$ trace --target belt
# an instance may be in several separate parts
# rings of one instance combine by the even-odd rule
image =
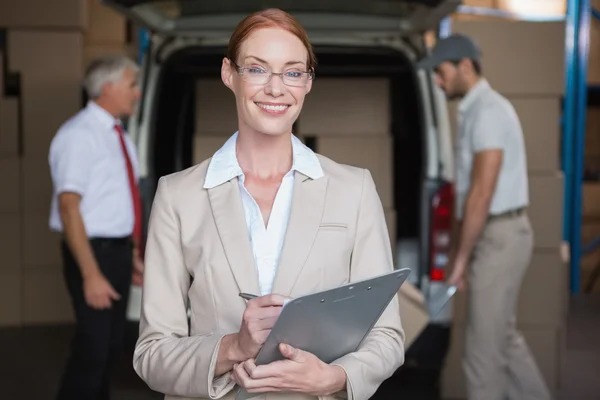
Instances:
[[[526,207],[523,207],[511,210],[510,210],[497,214],[490,215],[488,218],[488,221],[502,219],[513,218],[521,216],[525,214],[527,208]]]
[[[133,243],[132,236],[127,236],[123,237],[112,238],[104,237],[93,237],[89,239],[90,243],[95,243],[103,245],[114,245],[118,246],[123,245],[128,245]]]
[[[123,237],[118,237],[114,238],[108,237],[90,237],[88,241],[92,244],[95,244],[103,246],[120,246],[133,244],[132,236],[127,236]],[[63,236],[62,240],[66,245],[66,240]]]

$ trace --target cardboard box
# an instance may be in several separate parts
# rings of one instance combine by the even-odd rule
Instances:
[[[316,152],[331,159],[335,162],[368,169],[371,173],[384,208],[394,208],[393,156],[393,139],[391,135],[377,135],[345,136],[342,131],[339,136],[334,136],[335,131],[323,136],[317,137],[316,146]]]
[[[588,61],[587,82],[591,85],[599,85],[600,83],[600,21],[594,18],[590,18],[589,39],[589,56]],[[592,1],[592,6],[597,10],[600,6],[600,1]]]
[[[580,282],[582,291],[586,291],[591,282],[593,272],[600,266],[600,247],[597,247],[589,252],[581,255],[580,266]],[[581,233],[581,246],[584,247],[589,245],[593,241],[600,237],[600,218],[588,217],[584,217],[582,222]],[[600,279],[597,279],[592,287],[593,292],[600,292]]]
[[[596,279],[593,275],[596,270],[600,264],[600,251],[596,250],[594,252],[587,254],[581,258],[580,265],[580,283],[582,292],[587,292],[590,288],[592,293],[600,293],[600,279]]]
[[[398,293],[398,297],[402,324],[405,335],[405,351],[412,344],[427,326],[429,322],[429,314],[423,297],[419,290],[414,287],[411,283],[405,282],[401,287]]]
[[[10,71],[18,71],[21,75],[22,102],[22,116],[25,154],[47,155],[50,142],[60,126],[81,108],[81,89],[83,69],[82,34],[77,32],[55,31],[9,31],[8,38]]]
[[[488,20],[499,19],[499,17],[490,16],[473,14],[468,14],[456,12],[451,16],[453,20],[460,21],[483,21]],[[461,6],[475,7],[485,9],[497,9],[496,4],[498,0],[462,0]]]
[[[0,273],[20,273],[21,269],[21,251],[20,240],[21,226],[19,213],[0,213],[0,253],[1,257],[0,262]]]
[[[17,213],[21,210],[20,203],[20,176],[21,178],[19,157],[13,156],[11,157],[0,157],[0,175],[2,179],[2,194],[0,197],[0,213]]]
[[[553,174],[529,174],[529,190],[530,204],[527,211],[534,231],[535,247],[540,248],[548,248],[553,249],[558,247],[562,243],[563,226],[564,180],[561,171]]]
[[[600,183],[590,182],[584,182],[582,186],[582,216],[585,218],[591,218],[600,217]]]
[[[528,170],[533,173],[550,173],[560,170],[560,120],[561,116],[560,99],[554,96],[533,96],[531,97],[508,97],[518,115],[521,124],[525,142]],[[452,133],[454,139],[458,128],[457,123],[458,101],[449,101],[448,110]]]
[[[520,291],[517,307],[517,322],[531,326],[560,327],[566,325],[569,291],[569,265],[561,261],[558,247],[553,250],[539,250],[534,251],[530,265],[524,277]],[[467,303],[467,296],[465,292],[458,292],[454,297],[453,306],[453,322],[463,325],[466,321]]]
[[[509,98],[515,109],[520,119],[526,146],[526,150],[528,169],[531,172],[551,173],[560,170],[560,139],[561,135],[560,128],[561,111],[560,106],[560,98],[556,97],[526,97],[518,98]]]
[[[600,171],[600,108],[594,107],[587,107],[586,124],[586,130],[584,150],[585,161],[585,165]]]
[[[16,156],[18,152],[18,103],[17,99],[6,97],[3,93],[0,97],[0,157],[7,156]],[[4,88],[4,55],[0,52],[0,88]]]
[[[497,0],[463,0],[461,5],[468,6],[487,8],[495,8],[496,4],[495,4]]]
[[[88,14],[89,25],[85,35],[85,42],[93,44],[125,44],[127,37],[127,22],[123,15],[111,8],[101,3],[101,1],[95,0],[87,0]]]
[[[353,135],[362,136],[366,135],[377,136],[389,135],[391,128],[390,89],[390,81],[386,78],[324,78],[315,80],[311,91],[306,97],[302,112],[298,120],[299,132],[307,136]]]
[[[600,218],[587,217],[582,218],[581,233],[581,242],[582,246],[584,246],[600,236]]]
[[[570,266],[562,260],[559,249],[553,250],[540,250],[535,251],[532,261],[523,281],[517,307],[519,323],[525,325],[533,327],[544,326],[564,327],[567,322],[570,292]]]
[[[106,56],[123,55],[130,57],[132,60],[137,62],[136,55],[136,50],[134,46],[126,44],[86,44],[83,49],[83,62],[84,70],[93,61],[97,58]]]
[[[19,271],[14,271],[8,272],[0,271],[0,327],[15,327],[21,325],[21,275]]]
[[[19,146],[19,140],[18,105],[18,100],[15,98],[9,98],[0,96],[0,156],[15,156],[18,154]]]
[[[492,15],[469,14],[463,13],[455,13],[451,15],[452,21],[475,21],[479,22],[496,21],[501,21],[506,19],[500,16]]]
[[[84,0],[22,0],[18,1],[4,1],[0,2],[0,26],[7,28],[13,28],[26,29],[30,28],[37,29],[56,29],[54,28],[84,30],[87,25],[87,11],[88,2]]]
[[[21,187],[22,211],[26,214],[36,214],[49,215],[50,207],[52,199],[53,187],[49,165],[47,158],[35,155],[29,156],[27,155],[20,160],[22,175]]]
[[[455,21],[452,27],[453,32],[466,34],[473,38],[481,47],[483,55],[483,73],[498,91],[508,96],[539,96],[543,95],[554,96],[561,96],[565,89],[564,63],[565,41],[565,22],[533,22],[501,20],[487,20],[485,21]],[[530,56],[535,53],[535,57]]]
[[[207,159],[213,156],[214,153],[220,148],[221,148],[228,138],[229,137],[225,135],[205,136],[196,135],[194,138],[194,142],[193,163],[198,164]]]
[[[547,328],[529,327],[524,324],[519,327],[543,377],[553,397],[556,397],[560,384],[560,364],[565,345],[564,340],[564,328]],[[466,399],[466,383],[462,365],[462,356],[464,352],[464,326],[455,325],[452,330],[450,350],[446,359],[446,364],[442,376],[442,399]]]
[[[22,292],[21,296],[23,325],[32,325],[66,323],[74,322],[74,317],[70,300],[66,286],[64,282],[63,275],[54,270],[47,271],[24,271],[22,279]]]
[[[50,231],[49,224],[49,212],[43,213],[27,213],[22,216],[22,224],[21,228],[22,232],[21,250],[22,258],[22,267],[24,270],[49,271],[59,275],[62,267],[62,258],[60,248],[61,234]]]
[[[228,137],[238,130],[238,124],[236,102],[233,92],[229,88],[225,86],[221,79],[201,79],[197,81],[196,92],[196,124],[195,129],[196,135],[203,136],[211,136],[224,135],[224,137]]]

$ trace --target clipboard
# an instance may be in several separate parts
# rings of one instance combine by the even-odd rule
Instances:
[[[256,358],[255,365],[263,365],[276,361],[285,359],[279,351],[279,343],[285,343],[313,354],[326,363],[330,363],[347,354],[356,351],[396,294],[411,272],[409,268],[404,268],[372,278],[348,284],[328,290],[299,297],[289,301],[283,308],[276,322]],[[240,387],[235,400],[243,400],[262,395],[264,393],[249,393]]]
[[[457,286],[449,286],[445,285],[443,289],[434,297],[430,300],[429,304],[429,308],[430,316],[433,318],[437,316],[449,302],[457,292]]]

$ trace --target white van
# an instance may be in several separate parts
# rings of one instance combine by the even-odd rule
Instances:
[[[305,103],[318,101],[320,80],[343,78],[347,85],[369,78],[386,78],[389,119],[389,134],[393,139],[393,182],[390,190],[395,212],[395,227],[397,267],[409,267],[413,270],[411,281],[430,303],[443,289],[444,269],[446,265],[453,203],[451,132],[444,95],[434,86],[432,74],[415,70],[415,61],[426,55],[425,32],[435,30],[440,21],[460,4],[460,0],[318,0],[284,1],[225,0],[221,1],[179,0],[158,1],[146,0],[104,0],[105,3],[151,31],[151,40],[142,68],[141,84],[143,97],[137,112],[128,123],[128,129],[138,147],[145,205],[149,211],[159,177],[191,166],[194,161],[194,138],[198,107],[195,103],[196,82],[202,79],[219,79],[221,64],[231,32],[243,16],[267,6],[281,8],[295,15],[308,31],[317,55],[316,81]],[[408,350],[406,364],[441,368],[448,345],[451,304],[440,313],[431,316],[431,324]],[[140,298],[139,288],[133,288],[128,317],[134,321],[139,318]],[[312,139],[309,144],[319,153],[319,141]],[[363,97],[359,101],[370,104],[369,97]]]

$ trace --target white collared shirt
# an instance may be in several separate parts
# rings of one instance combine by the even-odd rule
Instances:
[[[313,179],[321,178],[324,174],[317,156],[296,137],[291,135],[293,159],[291,170],[285,175],[276,195],[272,210],[266,228],[259,206],[244,185],[245,176],[238,162],[236,154],[236,144],[238,133],[237,131],[213,156],[208,167],[204,188],[209,189],[217,186],[237,177],[244,209],[246,221],[259,279],[260,295],[265,295],[271,293],[281,251],[287,229],[293,193],[295,170]]]
[[[91,100],[87,106],[62,125],[51,142],[49,153],[49,164],[54,187],[49,222],[51,230],[62,232],[63,228],[58,207],[58,195],[63,192],[75,192],[82,196],[80,210],[88,237],[105,237],[114,238],[129,236],[133,232],[134,216],[126,164],[119,138],[114,126],[121,122]],[[137,180],[139,169],[134,145],[125,134],[125,141]]]
[[[527,167],[524,137],[518,115],[510,102],[492,88],[486,80],[482,78],[468,93],[461,101],[458,108],[458,129],[456,141],[456,214],[458,219],[462,219],[466,197],[470,189],[472,166],[475,154],[481,151],[493,149],[499,149],[503,151],[503,159],[496,186],[491,203],[489,213],[494,215],[528,206],[529,201]]]

